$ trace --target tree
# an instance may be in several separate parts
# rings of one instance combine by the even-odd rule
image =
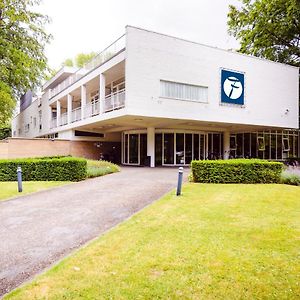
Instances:
[[[67,66],[71,67],[75,66],[79,68],[83,67],[86,63],[87,63],[98,54],[94,52],[90,52],[92,53],[81,53],[77,54],[74,60],[70,58],[67,58],[62,64],[62,66]]]
[[[0,124],[8,120],[11,116],[16,103],[17,99],[28,90],[34,90],[40,83],[43,78],[47,65],[47,61],[44,52],[44,47],[51,37],[44,30],[44,24],[48,22],[48,18],[39,13],[32,11],[32,7],[39,4],[41,0],[0,0]]]
[[[229,33],[239,40],[241,46],[239,51],[243,53],[250,54],[260,57],[266,58],[275,61],[290,64],[296,66],[300,66],[300,0],[240,0],[243,4],[240,9],[230,4],[228,18]]]

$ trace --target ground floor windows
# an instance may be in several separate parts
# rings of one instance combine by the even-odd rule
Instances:
[[[224,134],[216,132],[212,133],[194,132],[174,132],[159,130],[155,133],[153,142],[154,152],[154,158],[155,166],[164,166],[189,165],[192,160],[213,159],[222,159],[224,154]],[[231,133],[228,141],[230,149],[229,158],[258,158],[270,160],[286,160],[284,159],[299,157],[299,131],[286,130],[284,131],[248,132],[240,133]],[[122,163],[132,165],[149,165],[150,158],[147,155],[147,134],[145,130],[138,132],[123,133],[122,144],[123,149],[122,154]]]
[[[284,131],[271,131],[259,132],[243,133],[231,134],[230,141],[230,158],[258,158],[272,160],[284,160],[288,158],[294,158],[299,156],[299,132],[291,130],[286,130]]]
[[[123,157],[123,163],[125,164],[136,165],[144,165],[147,158],[147,135],[138,133],[139,134],[124,134],[123,137],[123,149],[122,153]]]

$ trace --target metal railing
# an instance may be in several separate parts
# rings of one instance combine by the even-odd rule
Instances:
[[[53,88],[49,94],[49,99],[50,99],[71,85],[77,81],[92,70],[99,66],[108,60],[119,52],[125,48],[126,40],[125,34],[124,34],[109,46],[102,51],[97,55],[90,61],[81,68],[77,70],[74,74],[71,75],[55,87]]]
[[[75,122],[81,120],[81,107],[79,107],[77,108],[72,110],[71,117],[72,115],[71,119],[71,122]]]
[[[104,102],[104,112],[107,112],[122,108],[125,106],[125,89],[123,89],[119,91],[106,96]]]
[[[93,101],[86,104],[85,111],[85,118],[88,118],[99,114],[100,112],[99,100],[95,100],[97,101]]]
[[[68,116],[67,112],[66,112],[62,114],[61,117],[60,126],[62,126],[68,124]]]
[[[50,120],[50,129],[57,127],[57,119],[58,118],[54,117]]]

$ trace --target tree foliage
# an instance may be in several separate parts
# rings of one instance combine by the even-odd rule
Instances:
[[[229,33],[239,40],[241,45],[240,52],[266,58],[274,61],[286,63],[300,67],[300,0],[240,0],[243,5],[239,8],[230,4],[228,18]]]
[[[0,124],[6,121],[11,115],[15,106],[17,99],[28,90],[34,90],[44,76],[44,71],[47,67],[47,61],[44,52],[44,48],[50,37],[44,30],[44,25],[48,22],[48,18],[39,13],[32,11],[33,6],[40,4],[40,0],[0,0]]]
[[[76,55],[75,59],[68,58],[64,61],[62,65],[64,66],[75,67],[81,68],[82,67],[87,63],[98,54],[94,52],[90,52],[92,53],[80,53]]]

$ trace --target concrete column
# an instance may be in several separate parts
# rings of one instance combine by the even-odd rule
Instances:
[[[60,101],[57,101],[56,104],[57,108],[56,113],[57,111],[57,120],[56,118],[57,123],[57,127],[60,126],[61,116],[61,105]]]
[[[230,151],[230,133],[229,131],[225,131],[224,133],[223,131],[223,152],[224,150],[223,157],[225,159],[229,159]]]
[[[68,94],[67,97],[67,112],[68,120],[68,124],[70,124],[72,120],[72,104],[73,96],[70,94]]]
[[[87,86],[83,85],[81,87],[81,119],[83,120],[85,116],[85,111],[87,96],[86,91],[86,87]]]
[[[147,130],[147,156],[149,156],[151,157],[150,162],[150,167],[155,167],[155,128],[151,127],[148,127]]]
[[[105,89],[106,81],[105,76],[104,74],[100,74],[100,80],[99,84],[100,82],[99,93],[99,108],[100,114],[104,113],[104,109],[105,93]]]

